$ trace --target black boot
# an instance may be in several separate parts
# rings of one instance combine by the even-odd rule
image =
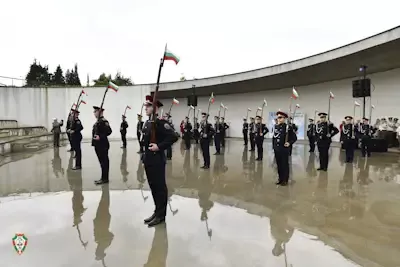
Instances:
[[[154,212],[151,216],[145,219],[144,218],[144,223],[147,224],[148,224],[156,218],[156,214]]]
[[[155,217],[152,221],[148,223],[148,227],[152,227],[162,223],[165,223],[165,217],[159,218],[161,217]]]

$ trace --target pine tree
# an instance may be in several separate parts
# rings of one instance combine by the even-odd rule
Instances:
[[[81,86],[80,78],[79,77],[78,68],[77,64],[75,64],[74,69],[74,85]]]
[[[69,69],[67,69],[65,77],[66,83],[66,85],[71,85],[69,86],[73,85],[73,75]]]
[[[48,66],[42,67],[40,63],[37,63],[36,58],[32,64],[31,63],[30,70],[26,77],[26,86],[30,86],[34,87],[45,86],[50,85],[51,81],[51,77],[52,75],[48,73]]]
[[[52,78],[52,84],[55,85],[65,85],[65,77],[63,76],[63,72],[60,66],[61,65],[58,65],[54,74]]]

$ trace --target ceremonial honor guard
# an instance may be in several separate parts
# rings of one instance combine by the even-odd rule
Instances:
[[[173,130],[174,128],[171,115],[169,113],[165,113],[164,117],[163,115],[164,120],[166,120],[170,125]],[[171,146],[166,149],[166,154],[167,160],[171,160],[172,158],[172,146]]]
[[[74,118],[69,131],[71,136],[72,148],[74,152],[75,150],[75,167],[71,168],[74,170],[78,170],[82,169],[82,168],[81,159],[82,161],[81,146],[82,136],[81,132],[83,129],[83,127],[80,120],[79,119],[79,113],[81,113],[77,110],[74,110]]]
[[[120,128],[121,137],[123,144],[124,145],[120,148],[126,148],[127,143],[126,138],[127,131],[128,125],[127,121],[126,120],[126,116],[124,115],[122,115],[122,120]]]
[[[353,117],[351,116],[346,116],[345,119],[345,124],[343,125],[341,138],[342,138],[341,142],[343,145],[345,149],[346,155],[346,163],[352,163],[353,161],[354,155],[354,151],[356,147],[356,128],[354,124],[353,126]]]
[[[197,145],[199,143],[200,133],[199,131],[200,125],[198,122],[198,118],[194,118],[194,122],[193,137]]]
[[[74,120],[74,109],[71,109],[67,119],[66,127],[66,131],[67,135],[70,145],[70,150],[69,148],[68,152],[73,152],[73,146],[70,131],[69,131]]]
[[[191,149],[190,148],[190,144],[191,136],[192,126],[190,122],[188,117],[185,118],[184,129],[183,138],[185,143],[186,149],[187,150]]]
[[[210,153],[209,149],[210,143],[211,138],[214,133],[214,130],[212,126],[207,120],[208,114],[206,113],[202,113],[202,121],[200,125],[200,143],[202,151],[204,161],[204,165],[200,168],[207,169],[211,168],[210,167]]]
[[[251,147],[252,148],[248,151],[255,151],[255,138],[254,140],[256,131],[255,124],[255,119],[252,117],[250,117],[249,131],[249,135]]]
[[[214,127],[215,129],[214,142],[216,150],[216,153],[213,155],[218,155],[220,154],[221,140],[223,125],[220,123],[218,115],[214,117],[215,121]]]
[[[317,115],[320,117],[320,121],[317,123],[316,128],[316,132],[317,144],[319,152],[319,156],[320,166],[317,170],[327,171],[328,167],[329,157],[329,150],[332,140],[331,138],[336,135],[339,131],[333,124],[327,121],[326,116],[327,118],[327,113],[322,112]]]
[[[361,140],[361,147],[362,157],[368,156],[369,157],[371,156],[370,147],[371,137],[373,133],[373,128],[369,125],[369,121],[367,118],[363,118],[363,123],[361,124],[359,132]]]
[[[256,116],[256,127],[255,142],[257,146],[257,152],[258,156],[257,156],[256,160],[260,161],[263,160],[263,147],[264,137],[269,131],[265,124],[262,123],[262,117],[260,116]]]
[[[229,129],[229,125],[223,120],[225,120],[224,117],[221,117],[221,145],[222,147],[226,147],[225,146],[226,130]]]
[[[289,148],[297,141],[297,137],[290,125],[285,123],[285,119],[289,116],[283,112],[279,111],[276,113],[277,117],[277,124],[275,124],[273,135],[273,147],[275,156],[275,160],[277,165],[279,179],[276,185],[286,186],[289,180]]]
[[[143,137],[144,149],[143,162],[147,178],[152,194],[155,205],[155,211],[150,217],[144,220],[144,223],[151,227],[164,222],[166,216],[168,200],[168,191],[166,183],[166,165],[165,150],[178,140],[173,129],[167,121],[162,119],[158,119],[158,109],[164,105],[159,101],[153,104],[153,96],[148,95],[144,104],[146,109],[146,115],[151,117],[145,124],[143,128]]]
[[[313,153],[315,150],[316,134],[314,120],[310,118],[309,120],[309,124],[307,130],[307,136],[309,140],[309,144],[310,148],[309,152]]]
[[[290,125],[292,128],[295,134],[297,135],[298,128],[297,125],[293,122],[293,118],[291,117],[289,118],[290,124]],[[292,154],[292,152],[293,146],[290,146],[289,149],[289,156],[293,155]]]
[[[137,127],[137,138],[139,145],[139,151],[136,153],[143,153],[143,146],[141,137],[142,133],[142,130],[144,123],[142,120],[142,116],[141,114],[137,114],[137,120],[138,118]]]
[[[108,153],[110,145],[109,146],[108,136],[113,132],[108,122],[103,116],[104,109],[100,107],[93,106],[95,116],[97,120],[93,126],[92,133],[92,146],[94,146],[96,154],[98,158],[101,168],[101,179],[95,181],[96,186],[97,185],[109,183],[109,160]]]
[[[243,119],[243,125],[242,129],[244,144],[244,146],[247,146],[248,144],[248,133],[249,125],[247,121],[247,119],[245,116]]]

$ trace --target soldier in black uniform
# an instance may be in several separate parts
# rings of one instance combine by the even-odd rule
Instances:
[[[309,152],[313,153],[315,150],[316,135],[315,128],[314,120],[310,118],[309,120],[309,124],[307,130],[307,136],[309,140],[309,144],[310,148]]]
[[[373,133],[373,128],[369,125],[369,121],[367,118],[363,118],[363,122],[360,127],[360,131],[359,132],[361,140],[361,147],[362,157],[368,156],[369,158],[371,155],[370,148],[369,144],[370,146],[371,137]]]
[[[335,136],[339,131],[332,123],[327,121],[326,119],[327,115],[327,113],[322,112],[317,115],[320,117],[320,120],[316,126],[316,132],[317,144],[319,152],[320,167],[317,170],[327,171],[328,167],[329,159],[329,150],[332,140],[331,138]]]
[[[249,135],[251,147],[252,148],[248,151],[255,151],[255,138],[254,140],[256,131],[255,124],[255,119],[252,117],[250,117],[250,121],[251,121],[249,125]]]
[[[220,155],[221,139],[223,125],[221,124],[218,116],[215,116],[214,119],[215,119],[214,130],[215,128],[214,143],[216,151],[217,152],[213,154],[216,155]]]
[[[78,170],[82,169],[81,158],[82,160],[81,147],[82,136],[81,132],[83,129],[83,127],[80,120],[79,119],[79,115],[80,111],[74,110],[74,118],[69,130],[71,137],[73,151],[75,151],[75,158],[76,156],[75,163],[75,167],[71,168],[74,170]]]
[[[209,152],[210,141],[214,133],[214,130],[212,126],[207,120],[208,114],[206,113],[202,113],[202,121],[200,125],[200,143],[203,155],[204,163],[204,165],[200,168],[209,169],[210,167],[210,150]]]
[[[137,113],[138,118],[137,127],[137,138],[139,145],[139,151],[136,153],[143,153],[144,150],[143,149],[142,139],[141,138],[142,130],[144,123],[142,120],[142,115],[138,114]]]
[[[264,137],[269,131],[265,124],[262,123],[262,119],[261,116],[256,116],[256,125],[255,142],[257,146],[257,155],[258,153],[256,160],[260,161],[263,160],[263,147]]]
[[[97,245],[95,253],[95,259],[98,261],[102,261],[104,266],[105,257],[106,255],[105,251],[111,244],[113,240],[114,234],[110,230],[111,215],[109,211],[110,201],[109,185],[102,185],[102,192],[95,219],[93,220],[94,232],[94,238]]]
[[[289,120],[290,125],[292,128],[295,134],[297,135],[298,128],[296,124],[294,122],[292,117],[290,117]],[[293,155],[292,154],[292,152],[293,146],[290,146],[289,149],[289,156]]]
[[[70,145],[70,150],[69,148],[68,152],[73,152],[73,146],[70,131],[69,131],[74,120],[74,109],[71,109],[67,119],[66,130],[67,135]]]
[[[190,148],[191,133],[192,129],[193,128],[191,123],[190,122],[188,117],[185,118],[184,129],[183,138],[185,143],[186,149],[187,150],[191,149]]]
[[[197,145],[199,143],[200,133],[199,131],[200,125],[197,118],[194,118],[194,122],[193,137]]]
[[[242,129],[244,144],[244,146],[247,146],[248,144],[248,133],[249,125],[247,121],[247,119],[245,116],[243,119],[243,125]]]
[[[123,143],[123,146],[121,148],[125,149],[127,144],[126,137],[127,132],[128,124],[126,120],[126,116],[124,115],[122,115],[122,121],[120,127],[121,138]]]
[[[97,119],[96,123],[93,125],[92,136],[92,146],[94,146],[96,154],[98,158],[102,170],[101,179],[94,182],[98,185],[104,184],[109,182],[109,160],[108,153],[110,145],[109,144],[108,137],[112,132],[111,128],[108,121],[103,117],[103,113],[104,109],[96,106],[93,106],[95,116]]]
[[[226,130],[229,129],[229,125],[223,120],[225,120],[224,117],[221,117],[221,145],[222,147],[226,147],[225,146]]]
[[[343,125],[342,132],[341,136],[342,140],[340,140],[343,145],[345,149],[346,155],[346,163],[352,163],[353,161],[354,155],[354,151],[356,147],[356,136],[357,132],[355,128],[356,128],[352,121],[354,117],[350,116],[346,116],[345,119],[345,124]]]
[[[168,113],[165,113],[164,118],[164,120],[168,121],[169,125],[170,123],[171,128],[175,131],[172,120],[172,116]],[[166,149],[166,154],[167,160],[171,160],[172,158],[172,146],[171,146]],[[178,135],[179,137],[179,134]]]
[[[275,159],[277,166],[279,179],[276,185],[286,186],[289,180],[289,147],[293,145],[297,141],[297,137],[293,129],[290,125],[285,123],[285,119],[289,116],[283,112],[279,111],[276,113],[277,117],[277,123],[274,128],[273,139],[273,147],[275,155]]]
[[[165,150],[178,140],[173,129],[168,122],[162,119],[157,119],[157,110],[164,105],[158,100],[156,106],[155,118],[152,118],[146,122],[143,128],[143,142],[145,150],[143,157],[143,161],[147,178],[152,194],[155,205],[155,212],[149,217],[143,221],[151,227],[159,224],[165,222],[168,200],[168,191],[166,183],[166,165]],[[152,116],[153,112],[153,96],[146,96],[146,100],[145,104],[147,116]],[[153,136],[157,140],[152,140],[152,130],[154,135]],[[153,128],[153,123],[155,124]]]

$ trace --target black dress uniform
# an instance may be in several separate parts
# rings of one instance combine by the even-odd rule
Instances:
[[[363,122],[360,126],[359,135],[360,133],[361,143],[361,149],[362,155],[363,157],[367,156],[369,157],[371,156],[370,147],[371,137],[373,133],[373,129],[368,123],[369,120],[367,118],[363,118]]]
[[[221,133],[221,146],[224,147],[225,147],[225,144],[226,132],[229,128],[229,125],[228,124],[224,122],[224,118],[222,116],[221,121],[221,126],[222,124]]]
[[[313,119],[309,119],[309,124],[307,130],[307,136],[309,140],[309,144],[310,148],[309,152],[313,153],[315,150],[316,134],[314,121]]]
[[[123,144],[122,148],[126,148],[127,144],[126,137],[128,125],[127,121],[125,120],[126,118],[123,114],[122,119],[122,121],[120,127],[121,138],[123,143]]]
[[[264,137],[269,131],[265,124],[261,123],[256,123],[256,128],[255,141],[257,148],[257,156],[256,160],[257,160],[261,161],[263,158],[263,147]],[[261,116],[259,119],[261,120]]]
[[[75,110],[71,109],[71,111],[68,117],[66,127],[67,136],[70,144],[70,148],[69,152],[72,152],[73,150],[73,146],[70,132],[67,130],[70,130],[72,124],[74,119],[73,112]]]
[[[169,146],[166,150],[166,152],[167,160],[171,160],[172,158],[172,146]],[[172,129],[175,131],[172,120],[171,116],[168,112],[166,115],[167,116],[167,120]],[[179,137],[179,134],[178,135]]]
[[[297,141],[297,137],[293,130],[291,126],[285,123],[275,124],[274,128],[273,137],[273,147],[275,155],[275,159],[277,166],[279,179],[277,183],[279,185],[286,186],[289,180],[289,147],[293,145]],[[283,112],[277,112],[276,116],[280,116],[287,119],[288,115]],[[290,146],[285,146],[286,141]]]
[[[341,142],[343,145],[345,149],[346,157],[346,163],[352,163],[354,158],[354,151],[356,147],[356,136],[357,132],[354,125],[351,123],[347,123],[343,125],[341,137],[342,138]],[[346,116],[344,119],[348,121],[354,119],[350,116]]]
[[[297,134],[298,128],[296,124],[292,122],[293,120],[291,117],[290,120],[291,121],[290,125],[293,130],[295,134]],[[289,156],[293,155],[292,154],[292,152],[293,146],[290,146],[289,149]]]
[[[214,125],[215,133],[214,138],[214,142],[216,150],[216,151],[215,155],[219,155],[220,153],[221,144],[223,128],[223,123],[222,125],[219,121],[219,117],[217,116],[215,116],[216,123]]]
[[[200,143],[202,151],[204,161],[204,165],[200,168],[209,169],[210,167],[210,150],[209,152],[210,141],[214,133],[214,130],[212,126],[205,118],[207,115],[206,113],[202,113],[202,115],[204,119],[200,125]]]
[[[316,132],[317,144],[319,152],[320,167],[316,170],[320,170],[327,171],[328,167],[329,159],[329,149],[332,141],[332,137],[336,135],[340,131],[331,123],[326,121],[324,122],[319,122],[316,126]],[[319,113],[318,115],[322,120],[322,118],[326,118],[327,114],[325,113]]]
[[[147,178],[152,194],[155,205],[155,212],[149,217],[143,221],[150,227],[157,225],[165,221],[168,202],[168,191],[166,183],[166,164],[165,149],[173,145],[178,139],[173,129],[167,121],[162,119],[158,119],[155,115],[155,122],[149,120],[144,124],[143,131],[143,141],[144,147],[143,162]],[[158,151],[151,151],[150,148],[152,132],[155,128],[155,134],[156,143],[158,147]],[[146,96],[146,106],[151,106],[153,100],[152,96]],[[157,101],[157,107],[161,107],[164,105],[159,101]],[[153,127],[153,123],[155,123],[154,129]]]
[[[72,144],[72,147],[75,152],[75,158],[76,156],[74,170],[78,170],[82,168],[81,159],[82,161],[81,146],[82,136],[81,132],[83,129],[81,122],[78,117],[75,117],[71,125],[70,131]],[[79,114],[79,111],[73,111],[78,114]]]
[[[247,120],[245,117],[243,120],[243,125],[242,129],[244,144],[246,147],[248,144],[248,137],[249,123],[248,125]]]
[[[200,137],[200,133],[199,131],[200,125],[197,121],[197,118],[195,118],[193,133],[193,137],[197,145],[199,142]]]
[[[254,118],[250,117],[251,121],[249,125],[249,134],[251,149],[248,151],[255,151],[255,132],[256,134],[255,123]]]
[[[97,121],[93,126],[92,133],[92,146],[94,146],[96,154],[100,163],[101,168],[102,172],[100,180],[95,181],[96,184],[103,184],[109,182],[109,160],[108,153],[110,145],[109,144],[108,137],[112,132],[111,128],[108,121],[100,114],[100,116]],[[93,106],[94,110],[97,111],[101,109],[97,106]],[[97,135],[99,138],[98,140],[94,140]],[[101,112],[105,110],[102,108]]]
[[[187,150],[190,149],[191,132],[193,127],[192,128],[192,124],[188,121],[184,124],[184,131],[183,136],[185,144]],[[187,118],[186,118],[187,120],[189,119]]]
[[[142,120],[142,115],[138,114],[137,131],[136,130],[137,134],[137,138],[139,145],[139,149],[138,153],[143,153],[143,145],[141,137],[142,131],[142,130],[144,123]]]

